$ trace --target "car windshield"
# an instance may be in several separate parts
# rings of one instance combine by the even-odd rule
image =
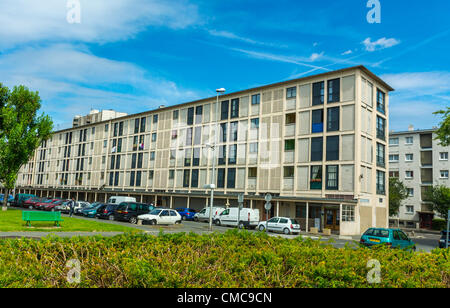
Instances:
[[[298,226],[299,222],[297,220],[293,219],[291,219],[291,223],[293,224],[297,224]]]
[[[370,230],[366,231],[365,235],[371,236],[380,237],[386,238],[389,237],[389,232],[388,230],[376,229],[368,229]]]
[[[43,203],[51,203],[52,201],[52,199],[47,200],[43,201]]]
[[[148,214],[153,215],[158,215],[162,212],[161,211],[160,209],[156,209],[149,212],[151,213]]]

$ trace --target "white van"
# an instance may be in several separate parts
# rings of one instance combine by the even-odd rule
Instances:
[[[214,221],[216,225],[233,226],[237,226],[242,229],[243,228],[256,228],[259,223],[260,214],[258,209],[243,208],[239,214],[239,208],[233,207],[234,208],[229,208],[225,210],[219,215],[215,217]]]
[[[210,208],[208,207],[206,207],[199,212],[194,215],[194,221],[209,221],[209,214]],[[213,222],[215,217],[225,210],[225,208],[219,207],[213,207],[212,214]]]
[[[119,204],[123,202],[136,202],[136,198],[134,197],[118,196],[114,196],[109,198],[107,203],[110,204]]]

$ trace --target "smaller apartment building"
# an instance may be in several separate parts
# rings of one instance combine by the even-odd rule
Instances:
[[[286,216],[298,219],[303,230],[314,226],[331,229],[342,234],[358,234],[373,226],[384,227],[388,225],[387,175],[388,165],[386,159],[389,110],[389,93],[393,89],[363,66],[359,66],[222,95],[217,105],[215,97],[149,111],[55,132],[52,139],[44,143],[36,152],[32,160],[22,168],[17,181],[17,191],[64,198],[73,197],[90,201],[105,201],[112,195],[135,196],[138,201],[151,202],[170,207],[189,207],[199,210],[209,204],[209,192],[203,187],[212,182],[216,185],[214,205],[236,206],[238,194],[245,193],[245,206],[260,209],[261,219],[267,219],[264,209],[264,195],[269,192],[274,196],[272,209],[268,216]],[[213,158],[217,167],[216,177],[212,180],[212,166]],[[207,146],[217,142],[215,153]]]
[[[396,132],[391,132],[389,138],[389,176],[397,178],[408,188],[409,197],[403,202],[397,217],[392,217],[392,220],[399,220],[400,225],[407,227],[412,227],[429,228],[434,214],[430,209],[429,204],[426,200],[425,193],[428,188],[438,185],[450,186],[449,176],[450,164],[448,159],[450,147],[442,147],[435,138],[436,136],[433,129],[421,130],[415,130],[411,125],[408,131]]]

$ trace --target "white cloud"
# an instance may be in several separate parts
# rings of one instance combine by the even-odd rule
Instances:
[[[352,50],[348,50],[340,54],[343,55],[349,55],[353,53],[353,51]]]
[[[131,63],[116,61],[96,56],[84,48],[61,44],[43,48],[26,48],[6,55],[0,58],[0,79],[7,87],[22,84],[39,93],[43,101],[43,110],[53,116],[56,124],[67,126],[75,114],[87,113],[91,107],[98,109],[114,109],[128,113],[139,112],[155,108],[160,105],[169,105],[195,99],[200,97],[199,93],[186,89],[179,88],[176,83],[163,78],[154,76],[144,69]]]
[[[394,46],[400,44],[400,41],[393,38],[388,39],[384,37],[379,39],[376,41],[372,42],[370,37],[365,39],[362,43],[364,44],[366,51],[372,52],[377,50],[389,48]]]
[[[310,57],[310,60],[313,62],[320,58],[324,55],[324,52],[319,53],[321,54],[317,53],[313,53]]]
[[[406,91],[418,93],[419,92],[425,95],[429,95],[446,93],[450,92],[450,72],[413,72],[411,73],[385,74],[380,77],[387,82],[397,90],[400,91]]]
[[[60,0],[33,1],[27,0],[1,0],[0,5],[0,49],[10,48],[20,44],[31,42],[39,42],[44,40],[59,41],[74,41],[102,43],[127,39],[134,36],[149,26],[162,26],[176,29],[185,28],[200,23],[197,6],[190,4],[185,0],[115,0],[111,1],[105,0],[80,0],[81,6],[81,24],[69,24],[66,19],[67,14],[66,1]]]

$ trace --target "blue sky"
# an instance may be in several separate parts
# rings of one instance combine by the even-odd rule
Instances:
[[[367,23],[367,0],[314,1],[290,0],[267,1],[241,0],[216,1],[160,0],[79,0],[81,11],[81,23],[67,23],[67,0],[1,0],[0,5],[0,81],[9,86],[23,84],[40,92],[43,103],[43,111],[50,114],[59,128],[69,127],[74,114],[86,114],[92,109],[111,109],[131,113],[152,109],[160,105],[170,105],[215,95],[215,88],[224,87],[229,92],[361,64],[380,76],[397,90],[391,96],[391,130],[405,130],[411,123],[417,128],[430,128],[440,121],[432,112],[450,105],[450,65],[448,59],[450,52],[450,23],[447,16],[450,11],[450,1],[439,0],[431,2],[379,0],[381,7],[381,24]]]

